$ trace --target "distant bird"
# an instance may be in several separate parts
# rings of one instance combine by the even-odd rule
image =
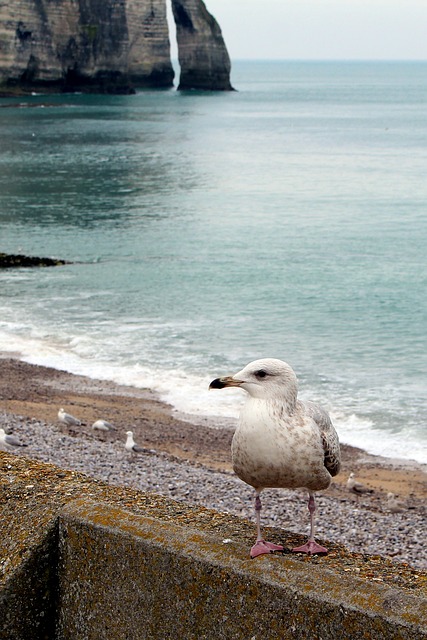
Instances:
[[[79,426],[81,425],[81,421],[72,415],[68,413],[65,412],[63,408],[60,408],[58,412],[58,418],[61,423],[67,426]]]
[[[257,540],[250,553],[251,557],[282,550],[282,546],[266,542],[261,535],[260,520],[261,503],[260,493],[266,487],[289,488],[305,488],[309,491],[310,535],[307,543],[291,551],[311,554],[327,553],[327,549],[315,542],[314,534],[315,491],[326,489],[340,468],[340,451],[338,437],[327,412],[319,406],[310,402],[303,402],[297,399],[298,385],[295,373],[288,364],[278,359],[268,358],[252,362],[235,375],[215,379],[210,384],[209,389],[220,389],[226,387],[240,387],[249,394],[240,413],[239,422],[232,441],[232,458],[234,471],[245,482],[255,488],[255,510],[257,530]]]
[[[371,494],[374,493],[374,490],[367,487],[361,483],[356,481],[354,472],[351,472],[347,481],[346,486],[349,491],[355,495],[358,501],[360,496],[367,494]]]
[[[387,499],[386,508],[389,512],[394,513],[399,513],[411,508],[408,504],[398,499],[398,496],[391,492],[387,492]]]
[[[129,453],[136,452],[134,453],[142,452],[145,450],[144,449],[136,445],[136,444],[133,437],[133,432],[131,431],[126,431],[127,439],[125,443],[125,448]]]
[[[21,443],[17,437],[10,434],[6,434],[5,430],[2,428],[0,428],[0,450],[9,452],[17,449],[28,445]]]
[[[405,506],[402,502],[398,500],[397,496],[393,493],[388,491],[387,496],[387,500],[386,507],[389,512],[393,513],[403,512]]]
[[[102,419],[97,419],[92,425],[92,429],[97,430],[104,431],[115,430],[115,428],[111,423],[107,421]]]

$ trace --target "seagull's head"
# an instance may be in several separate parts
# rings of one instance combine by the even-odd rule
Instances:
[[[251,362],[239,372],[231,376],[222,377],[214,380],[209,384],[209,389],[215,388],[219,389],[227,387],[239,387],[248,392],[250,396],[258,398],[282,401],[285,401],[290,404],[294,404],[296,400],[298,387],[296,375],[293,370],[286,362],[272,358],[265,358]]]
[[[133,437],[133,432],[131,431],[127,431],[126,434],[128,437]]]

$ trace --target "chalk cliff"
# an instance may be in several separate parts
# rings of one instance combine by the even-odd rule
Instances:
[[[166,0],[10,0],[0,3],[0,91],[6,92],[14,90],[129,92],[134,87],[170,87],[173,83],[174,73],[170,57],[170,44],[166,13]],[[202,0],[183,3],[176,19],[179,31],[178,40],[186,76],[194,77],[195,87],[199,83],[201,88],[228,88],[219,86],[224,75],[219,70],[221,33],[215,21],[206,10]],[[194,71],[194,60],[201,56],[200,74]],[[201,83],[204,68],[210,72],[209,78]],[[195,29],[188,29],[188,21],[183,20],[184,12]],[[209,37],[212,44],[212,55],[208,57]],[[198,54],[191,55],[192,48],[196,47]],[[224,45],[224,60],[229,59]]]
[[[230,77],[231,63],[220,27],[215,19],[208,11],[203,0],[172,0],[172,7],[177,33],[178,57],[181,69],[179,89],[231,90]]]
[[[165,0],[55,0],[15,0],[0,4],[0,83],[23,88],[59,88],[67,90],[127,91],[132,84],[139,86],[168,86],[172,84],[174,74],[170,59],[170,49]]]

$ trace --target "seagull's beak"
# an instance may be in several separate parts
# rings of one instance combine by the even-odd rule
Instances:
[[[244,381],[235,378],[231,376],[227,376],[225,377],[217,378],[212,381],[209,386],[209,389],[221,389],[227,387],[239,387]]]

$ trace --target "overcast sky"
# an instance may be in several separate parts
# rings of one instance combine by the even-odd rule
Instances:
[[[388,60],[427,60],[427,0],[204,0],[208,10],[217,20],[222,30],[231,59],[289,59]],[[175,58],[176,46],[172,51]]]

